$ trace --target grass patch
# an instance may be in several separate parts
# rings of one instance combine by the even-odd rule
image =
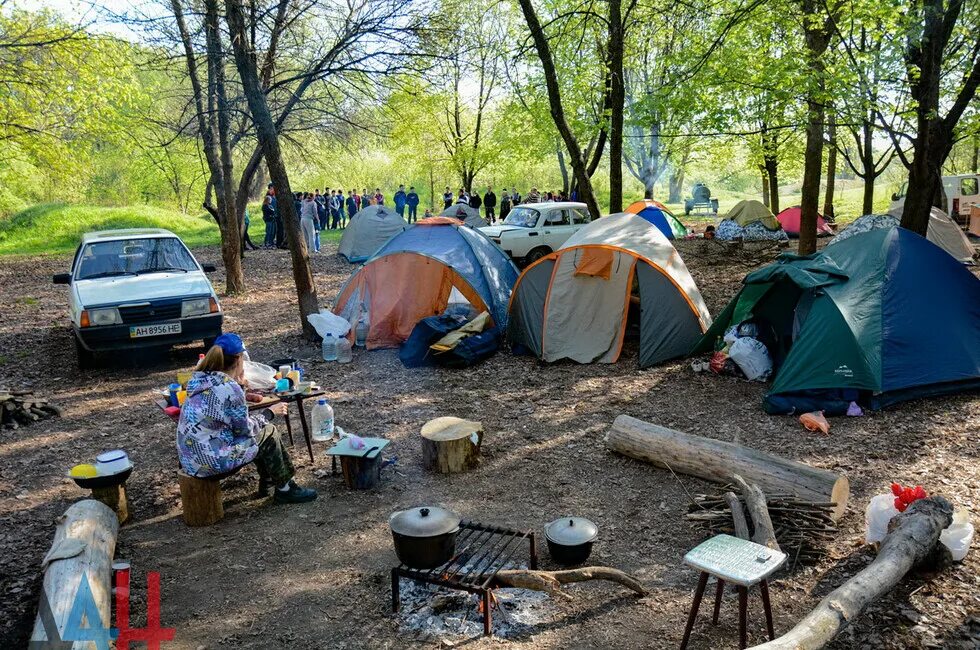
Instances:
[[[51,203],[32,206],[0,221],[0,255],[23,254],[56,254],[74,252],[83,234],[94,231],[127,228],[163,228],[174,232],[191,248],[220,244],[219,230],[209,215],[187,215],[177,211],[145,205],[107,207]],[[250,238],[260,246],[264,238],[264,224],[260,218],[252,218],[249,230]],[[340,239],[340,231],[329,231],[321,234],[321,238],[332,240]],[[256,216],[260,211],[257,206],[250,206],[250,213]]]

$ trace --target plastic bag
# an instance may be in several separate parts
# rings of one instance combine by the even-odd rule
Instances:
[[[718,351],[712,354],[709,364],[709,369],[716,374],[721,374],[724,370],[726,362],[728,358],[728,354],[723,351]]]
[[[737,335],[738,326],[731,326],[725,331],[723,341],[724,339],[725,344],[730,346],[732,344],[738,339],[738,333]]]
[[[866,509],[865,518],[866,522],[865,541],[869,544],[882,541],[888,532],[888,525],[891,519],[899,513],[894,504],[894,495],[890,493],[873,496]]]
[[[765,345],[756,339],[749,337],[737,338],[731,345],[729,352],[729,356],[739,367],[749,380],[763,380],[768,377],[772,369],[772,361]]]
[[[276,370],[270,366],[256,362],[246,360],[244,363],[244,374],[249,387],[258,390],[272,390],[275,386],[275,378]]]
[[[820,431],[825,434],[829,434],[830,424],[825,417],[822,411],[817,411],[802,414],[799,419],[802,425],[809,431]]]
[[[962,508],[955,511],[953,517],[953,523],[940,533],[940,542],[949,550],[953,560],[958,562],[963,560],[967,554],[972,543],[975,531],[973,526],[969,521],[969,512]]]
[[[339,338],[347,335],[351,328],[350,324],[346,319],[327,310],[321,310],[321,312],[316,314],[312,314],[307,317],[310,323],[314,328],[319,336],[323,339],[328,334]]]

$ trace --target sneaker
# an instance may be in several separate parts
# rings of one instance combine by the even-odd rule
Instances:
[[[285,491],[275,489],[274,501],[281,504],[294,503],[304,503],[314,501],[317,497],[317,493],[315,490],[298,486],[292,479],[289,483],[289,489]]]

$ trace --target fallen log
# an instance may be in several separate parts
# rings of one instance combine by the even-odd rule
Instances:
[[[618,583],[642,596],[648,595],[648,590],[638,580],[622,571],[609,567],[593,566],[566,570],[552,571],[528,570],[500,570],[494,578],[494,584],[499,587],[512,587],[546,592],[553,596],[571,601],[571,596],[561,590],[561,585],[593,580],[604,580]]]
[[[870,564],[824,598],[815,608],[791,630],[775,640],[756,646],[756,650],[814,650],[822,648],[858,616],[866,606],[892,590],[913,567],[929,557],[937,546],[941,531],[952,523],[953,506],[944,497],[930,497],[914,502],[907,510],[894,518],[889,526],[890,531],[882,542],[878,555]]]
[[[791,493],[808,500],[835,503],[832,515],[834,522],[844,513],[849,493],[848,479],[832,471],[814,467],[740,445],[684,433],[621,414],[615,420],[606,438],[606,446],[612,451],[679,472],[724,484],[730,482],[732,474],[738,474],[768,492]]]
[[[74,504],[59,518],[52,546],[42,564],[44,575],[40,606],[30,641],[53,641],[64,639],[66,623],[76,601],[83,576],[87,581],[93,603],[101,618],[101,622],[87,621],[86,626],[90,628],[110,628],[111,563],[114,553],[119,524],[116,514],[111,508],[95,500],[83,500]],[[96,647],[89,641],[80,641],[65,647],[82,648]],[[50,647],[63,647],[53,643]]]
[[[732,478],[739,487],[744,499],[751,519],[753,523],[753,533],[752,540],[756,543],[778,551],[780,547],[777,541],[775,532],[768,508],[765,494],[757,485],[748,483],[736,473]]]

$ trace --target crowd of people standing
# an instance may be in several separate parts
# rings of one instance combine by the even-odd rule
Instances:
[[[359,192],[355,189],[348,191],[327,188],[322,194],[319,188],[311,192],[296,192],[292,198],[303,236],[310,252],[320,252],[320,232],[345,228],[351,218],[360,210],[371,205],[385,205],[385,196],[379,187],[373,193],[364,188]],[[505,220],[512,207],[519,204],[570,200],[563,192],[540,192],[533,186],[525,197],[516,189],[502,188],[499,198],[490,185],[482,196],[476,191],[468,192],[462,187],[455,195],[447,185],[442,196],[444,210],[456,205],[464,204],[482,213],[490,224]],[[281,213],[277,206],[282,199],[270,182],[262,203],[262,216],[265,227],[265,235],[262,248],[287,248]],[[417,222],[420,197],[413,186],[400,185],[392,197],[394,211],[410,223]],[[249,217],[246,211],[244,246],[259,249],[248,237]],[[424,216],[431,216],[430,210],[426,210]],[[573,191],[571,200],[576,200]]]

